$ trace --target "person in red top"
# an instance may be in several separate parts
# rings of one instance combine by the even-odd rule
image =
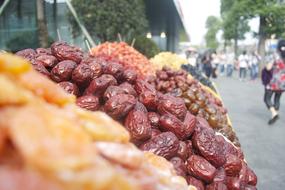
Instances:
[[[265,91],[264,100],[267,107],[271,112],[272,116],[270,120],[268,122],[270,125],[276,122],[279,118],[278,109],[279,111],[280,105],[280,100],[281,96],[285,89],[285,40],[280,40],[278,43],[277,49],[280,56],[280,59],[274,62],[273,64],[269,64],[263,69],[262,74],[262,80],[265,87]],[[274,97],[274,102],[271,101],[272,97]]]

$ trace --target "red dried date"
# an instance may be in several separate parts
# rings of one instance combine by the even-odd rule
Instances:
[[[140,94],[144,91],[149,90],[154,92],[156,91],[154,87],[155,86],[153,86],[147,82],[143,80],[138,79],[137,81],[136,79],[135,85],[135,89],[138,94]]]
[[[149,90],[145,90],[147,91],[143,91],[139,96],[139,98],[140,102],[141,102],[150,110],[156,110],[157,106],[158,99],[157,98],[156,92],[151,91]]]
[[[29,61],[33,61],[35,58],[36,54],[35,50],[31,49],[26,49],[16,52],[16,55],[21,56],[23,58],[24,58]]]
[[[130,133],[131,137],[131,141],[136,143],[142,141],[148,140],[151,136],[151,126],[148,119],[146,114],[144,112],[140,111],[134,111],[134,110],[130,112],[126,118],[125,122],[125,126],[128,130]]]
[[[104,65],[103,70],[104,74],[108,74],[112,75],[118,80],[120,80],[123,74],[123,71],[124,69],[122,65],[118,63],[114,62],[109,62],[105,67]]]
[[[51,45],[51,51],[54,56],[60,61],[67,60],[71,60],[77,63],[78,64],[80,63],[83,57],[83,52],[78,48],[74,46],[68,45],[67,43],[63,42],[56,42]]]
[[[61,82],[57,84],[62,88],[68,93],[72,94],[76,96],[79,96],[80,92],[79,94],[79,90],[78,87],[74,84],[70,82],[64,81],[66,82]]]
[[[100,106],[98,97],[91,95],[80,96],[76,101],[76,104],[80,107],[91,111],[95,111],[99,110]]]
[[[38,55],[52,55],[51,50],[50,48],[38,48],[35,50]]]
[[[56,59],[57,58],[51,55],[41,55],[37,57],[36,60],[38,62],[44,66],[44,67],[51,68],[55,66],[58,62],[58,60]]]
[[[186,179],[189,185],[195,186],[197,189],[198,190],[204,190],[205,188],[203,182],[191,176],[187,176]]]
[[[178,156],[185,161],[186,160],[187,160],[189,154],[188,153],[189,151],[186,143],[182,141],[180,141],[179,144],[179,149],[177,153],[177,157]]]
[[[226,181],[227,188],[230,190],[240,190],[242,186],[241,182],[240,182],[239,178],[233,177],[228,177]]]
[[[51,71],[51,77],[54,81],[58,82],[67,81],[71,79],[72,73],[74,69],[75,69],[77,65],[74,61],[66,60],[67,61],[62,61],[57,64]]]
[[[207,186],[206,189],[207,190],[228,190],[227,186],[223,183],[221,182],[213,182],[213,183]]]
[[[187,109],[183,100],[184,99],[174,97],[170,95],[164,95],[159,99],[158,106],[157,108],[160,114],[163,114],[168,113],[172,114],[178,118],[182,120],[184,120],[187,110]]]
[[[185,133],[186,137],[190,137],[194,131],[196,126],[196,117],[189,112],[188,111],[185,117],[184,122],[183,121],[185,128]]]
[[[170,114],[165,114],[161,116],[160,121],[160,126],[159,126],[162,131],[169,131],[175,134],[179,139],[183,140],[185,137],[184,124],[177,118],[174,115]]]
[[[186,166],[184,162],[181,158],[177,157],[173,157],[170,161],[173,165],[176,171],[177,175],[181,176],[186,177]]]
[[[248,167],[247,172],[247,180],[249,185],[251,185],[255,186],[257,183],[257,177],[255,173]]]
[[[234,177],[239,175],[239,173],[242,167],[242,163],[240,159],[238,157],[231,154],[229,155],[228,155],[226,159],[226,163],[224,164],[224,168],[227,175],[228,176]]]
[[[92,71],[92,79],[98,78],[98,77],[102,75],[103,71],[101,64],[100,64],[98,59],[90,57],[88,57],[84,59],[81,62],[81,64],[84,64],[89,65],[89,66]]]
[[[135,111],[141,111],[147,114],[148,112],[148,111],[144,105],[138,101],[137,102],[134,108]]]
[[[213,180],[215,182],[219,182],[226,183],[226,174],[224,168],[221,168],[217,170],[215,176]]]
[[[137,101],[134,96],[125,94],[121,94],[114,96],[109,99],[104,106],[104,110],[112,117],[116,119],[118,119],[122,118],[128,114],[134,107]]]
[[[188,172],[194,176],[208,183],[212,182],[213,179],[215,175],[216,170],[217,169],[213,166],[206,160],[204,158],[197,155],[192,155],[192,156],[188,158],[186,167],[187,167]]]
[[[170,159],[176,155],[179,148],[179,141],[175,135],[173,133],[169,132],[164,132],[154,137],[148,141],[146,142],[141,146],[139,147],[144,151],[148,151],[160,156],[161,156],[167,159]]]
[[[122,81],[126,81],[132,84],[136,81],[137,77],[137,72],[133,70],[129,69],[126,69],[123,73],[122,79],[124,80]]]
[[[125,93],[128,94],[132,95],[136,97],[137,97],[137,94],[132,85],[127,82],[125,82],[121,84],[120,83],[119,87],[124,90]]]
[[[246,163],[243,161],[242,162],[242,167],[239,174],[239,178],[241,183],[243,184],[247,184],[248,182],[248,175],[247,170],[248,172],[248,167]]]
[[[92,80],[90,84],[85,91],[84,94],[88,95],[89,94],[99,95],[99,96],[103,95],[103,94],[108,87],[108,86],[113,85],[117,85],[117,82],[115,78],[111,75],[104,74],[98,78]]]
[[[49,72],[43,65],[39,64],[35,63],[37,64],[33,64],[33,68],[40,73],[48,77],[50,77],[50,73]]]
[[[157,129],[152,128],[151,131],[151,138],[152,138],[160,134],[162,134],[160,133],[162,132]]]
[[[189,157],[194,154],[193,146],[192,145],[192,141],[190,140],[185,140],[187,141],[183,141],[185,142],[187,146],[188,156]]]
[[[106,101],[112,97],[116,95],[122,94],[126,94],[124,90],[118,86],[109,86],[106,90],[103,96],[105,101]]]
[[[91,68],[86,64],[80,64],[73,70],[72,75],[72,80],[78,85],[84,87],[88,86],[91,81],[93,77],[93,74]]]
[[[216,139],[215,134],[212,130],[208,129],[204,129],[199,132],[195,132],[193,137],[192,140],[193,144],[196,149],[198,149],[202,156],[203,156],[212,164],[217,168],[221,166],[225,163],[226,159],[225,157],[223,148],[222,148]]]
[[[150,112],[146,115],[148,115],[148,119],[149,119],[151,125],[155,127],[158,127],[160,118],[159,114],[158,114],[154,112]]]

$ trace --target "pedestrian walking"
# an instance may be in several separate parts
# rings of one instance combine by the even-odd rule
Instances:
[[[217,70],[220,63],[220,59],[219,55],[215,52],[211,55],[212,60],[211,58],[212,62],[211,61],[212,69],[212,76],[213,78],[217,78],[218,76]]]
[[[211,57],[212,56],[208,53],[207,53],[203,56],[202,60],[203,70],[205,74],[208,78],[210,78],[212,73]]]
[[[268,122],[270,125],[274,123],[279,119],[279,115],[278,113],[280,106],[280,100],[281,96],[285,89],[285,40],[280,40],[278,43],[277,49],[280,55],[280,59],[279,59],[273,63],[269,63],[262,71],[262,81],[265,87],[264,101],[268,109],[270,110],[271,114],[271,118]],[[273,97],[273,101],[272,103],[272,99]]]
[[[259,63],[261,59],[257,52],[255,50],[255,53],[254,51],[250,57],[249,63],[250,67],[250,74],[251,80],[255,80],[258,76]]]
[[[235,60],[235,56],[233,52],[228,54],[227,53],[226,60],[226,73],[227,77],[232,77],[232,75],[234,68]]]
[[[248,58],[247,53],[248,52],[244,51],[243,52],[239,57],[238,59],[239,63],[239,77],[241,81],[245,81],[247,74],[248,62]]]

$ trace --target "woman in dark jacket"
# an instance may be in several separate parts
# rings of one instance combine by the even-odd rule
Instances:
[[[278,48],[277,48],[280,55],[280,59],[276,61],[272,64],[273,63],[269,63],[262,71],[262,81],[265,88],[264,101],[267,107],[271,112],[272,116],[268,123],[268,124],[272,124],[276,122],[277,121],[279,117],[278,112],[280,105],[280,99],[282,94],[285,89],[285,40],[280,40],[278,43]],[[274,101],[272,103],[272,97],[274,97]]]

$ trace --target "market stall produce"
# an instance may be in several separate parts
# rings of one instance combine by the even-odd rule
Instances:
[[[195,190],[196,188],[188,186],[184,179],[176,175],[172,165],[163,158],[150,153],[143,153],[129,142],[129,134],[122,126],[103,113],[85,111],[74,105],[75,98],[65,92],[45,77],[32,70],[29,64],[22,59],[8,54],[0,54],[0,190],[7,190],[91,190],[132,190],[136,189],[167,190]]]
[[[186,88],[183,90],[193,91],[195,95],[195,99],[185,105],[185,99],[178,97],[177,92],[158,90],[150,82],[156,84],[156,80],[160,81],[162,77],[154,78],[151,82],[151,77],[141,77],[141,73],[137,73],[131,62],[125,64],[115,59],[107,59],[103,56],[95,57],[85,55],[77,49],[66,44],[61,48],[55,49],[59,43],[54,43],[51,47],[52,55],[60,62],[52,68],[45,67],[50,74],[49,77],[69,92],[77,95],[77,103],[80,107],[94,111],[99,110],[103,111],[122,124],[129,131],[131,142],[144,151],[150,152],[163,157],[173,163],[177,173],[187,179],[188,183],[197,187],[210,189],[219,186],[227,186],[230,190],[231,186],[239,190],[239,186],[250,189],[254,189],[257,182],[255,174],[250,170],[245,161],[241,149],[235,146],[226,138],[220,134],[216,133],[204,118],[206,118],[206,109],[213,111],[208,115],[222,122],[226,122],[224,115],[217,115],[226,113],[225,109],[221,106],[221,101],[215,98],[207,92],[203,90],[202,86],[194,80],[187,79],[183,82],[185,71],[176,71],[181,74],[175,78],[181,80],[180,85],[174,81],[177,86]],[[197,109],[201,110],[199,114],[192,114],[189,106],[193,104],[196,105]],[[73,61],[79,54],[82,62],[70,61],[69,56],[71,56]],[[65,59],[60,59],[64,56],[59,56],[64,49],[70,50],[67,52],[63,52]],[[169,70],[169,72],[176,76],[175,72]],[[35,65],[35,58],[30,61]],[[33,56],[38,58],[38,52]],[[102,52],[107,51],[102,48]],[[142,79],[148,78],[149,81]]]

